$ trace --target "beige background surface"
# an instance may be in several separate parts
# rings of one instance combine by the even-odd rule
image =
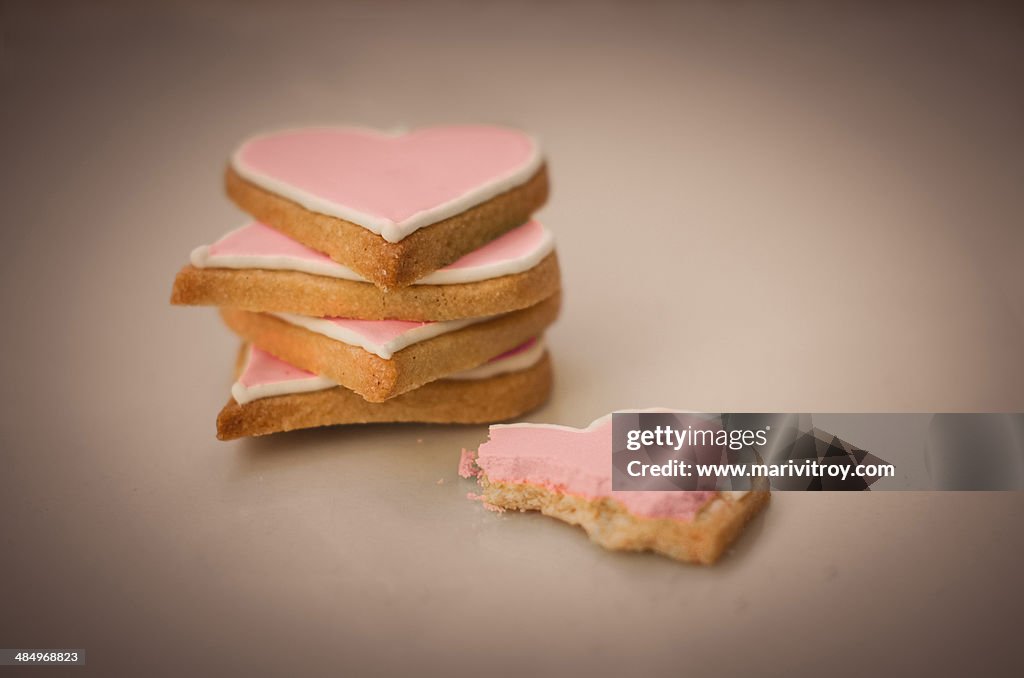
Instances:
[[[633,672],[695,675],[740,673],[862,675],[876,668],[913,674],[1006,673],[1018,662],[1022,494],[780,495],[720,568],[698,570],[652,556],[603,553],[575,529],[537,515],[492,515],[464,497],[472,487],[454,474],[459,450],[484,440],[484,428],[375,427],[311,432],[229,444],[214,441],[213,419],[227,397],[235,343],[210,311],[167,306],[171,277],[194,245],[209,241],[244,218],[219,192],[224,158],[243,135],[288,123],[347,121],[383,126],[478,120],[514,123],[539,133],[550,155],[555,194],[541,216],[557,233],[566,286],[565,312],[549,338],[559,374],[555,398],[530,419],[580,425],[615,408],[660,405],[710,410],[1017,411],[1024,409],[1024,205],[1024,29],[1019,11],[973,4],[892,8],[816,3],[625,4],[255,5],[200,3],[139,7],[116,3],[4,3],[0,23],[3,349],[0,353],[0,647],[85,647],[90,667],[72,675],[462,674],[527,675]]]

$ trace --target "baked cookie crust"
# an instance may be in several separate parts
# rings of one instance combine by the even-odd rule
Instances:
[[[700,510],[691,521],[663,518],[640,517],[631,513],[620,503],[609,497],[593,499],[552,491],[540,485],[525,483],[490,482],[482,472],[478,479],[482,490],[481,497],[484,502],[497,507],[522,511],[533,510],[583,528],[592,541],[610,550],[641,551],[650,550],[680,561],[703,564],[714,564],[742,531],[745,525],[769,503],[770,493],[765,483],[757,489],[739,495],[723,492]]]
[[[479,380],[438,380],[381,403],[371,403],[342,386],[310,393],[294,394],[264,398],[240,405],[232,398],[221,411],[217,419],[217,438],[226,440],[329,425],[400,422],[455,424],[475,424],[492,423],[517,417],[542,405],[550,395],[553,379],[550,356],[546,351],[541,361],[528,368]]]
[[[441,321],[495,315],[533,306],[560,290],[560,273],[556,254],[552,252],[537,265],[527,271],[476,282],[447,285],[414,285],[385,292],[371,283],[346,280],[301,272],[257,269],[197,268],[188,264],[179,272],[175,280],[171,297],[171,304],[223,306],[258,312],[281,312],[320,317],[343,317],[373,320],[394,319],[420,321]]]

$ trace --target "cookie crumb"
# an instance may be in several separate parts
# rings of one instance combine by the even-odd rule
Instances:
[[[441,478],[436,481],[437,486],[438,485],[443,485],[444,483],[444,478]]]

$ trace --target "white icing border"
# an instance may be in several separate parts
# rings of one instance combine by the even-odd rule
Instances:
[[[256,269],[292,271],[370,284],[367,280],[351,269],[338,262],[312,261],[285,255],[215,255],[210,252],[211,245],[202,245],[191,251],[190,262],[196,268],[222,268],[242,270]],[[524,272],[535,267],[554,250],[554,235],[546,226],[540,224],[543,233],[541,241],[534,250],[520,258],[501,261],[486,265],[460,268],[451,270],[439,269],[412,283],[412,285],[450,285],[477,282]],[[247,227],[248,223],[223,234],[218,242]]]
[[[242,151],[251,143],[263,139],[292,132],[352,129],[375,133],[382,136],[400,136],[414,130],[404,130],[388,132],[361,127],[343,126],[327,126],[288,128],[260,134],[247,138],[231,155],[231,167],[243,178],[263,188],[295,202],[309,210],[355,223],[380,236],[389,243],[397,243],[417,230],[451,217],[524,183],[537,172],[544,162],[537,138],[518,129],[496,125],[479,125],[520,133],[531,141],[532,153],[525,163],[454,199],[417,213],[400,222],[373,216],[320,197],[280,180],[276,179],[245,165],[241,158]]]
[[[384,359],[391,359],[395,353],[411,345],[449,333],[477,323],[487,321],[498,316],[492,316],[433,322],[414,328],[383,344],[374,343],[358,333],[347,328],[339,326],[326,319],[289,313],[268,313],[284,321],[349,345],[357,346]]]
[[[231,386],[231,395],[240,406],[253,401],[269,397],[313,392],[339,387],[338,383],[319,375],[299,379],[282,381],[270,384],[260,384],[249,387],[243,385],[239,379]],[[468,370],[444,377],[443,380],[463,380],[468,381],[481,380],[507,373],[525,370],[537,364],[543,356],[546,349],[543,339],[538,339],[533,346],[525,351],[501,360],[491,362]],[[251,360],[253,348],[250,344],[243,375]]]

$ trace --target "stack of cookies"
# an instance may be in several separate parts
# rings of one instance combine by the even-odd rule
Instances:
[[[224,323],[243,340],[232,397],[217,419],[218,438],[226,439],[334,424],[377,422],[486,423],[516,417],[542,404],[551,391],[552,372],[541,334],[556,318],[560,307],[560,278],[552,234],[530,215],[547,201],[548,185],[545,163],[534,139],[520,131],[492,126],[445,126],[392,135],[361,128],[314,128],[289,130],[250,138],[232,156],[226,174],[227,195],[254,219],[210,245],[197,248],[174,282],[172,304],[218,306]]]

